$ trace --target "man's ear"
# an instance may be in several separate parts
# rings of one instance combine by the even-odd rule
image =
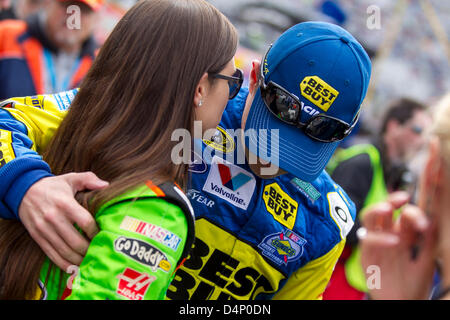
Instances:
[[[208,92],[209,84],[208,73],[204,73],[199,82],[195,90],[194,99],[193,103],[195,107],[199,107],[203,104]]]
[[[253,94],[256,89],[257,89],[260,76],[260,72],[261,62],[257,60],[253,60],[252,63],[252,68],[250,73],[249,86],[249,93],[252,94]]]

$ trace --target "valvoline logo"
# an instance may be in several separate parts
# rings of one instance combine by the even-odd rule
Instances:
[[[222,183],[224,186],[234,191],[236,191],[250,181],[252,178],[245,174],[241,172],[236,175],[232,178],[230,168],[226,165],[219,163],[218,166],[219,171]]]

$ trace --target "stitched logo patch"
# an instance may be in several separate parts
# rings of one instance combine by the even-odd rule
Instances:
[[[233,205],[242,209],[246,210],[253,195],[256,184],[256,181],[253,175],[240,167],[227,162],[215,155],[212,160],[210,171],[203,187],[203,191],[207,192],[227,201]]]
[[[277,183],[273,183],[265,186],[262,197],[264,201],[267,210],[274,218],[277,221],[283,225],[291,229],[293,228],[296,220],[298,208],[298,203],[294,200],[285,192],[282,189]]]
[[[303,238],[290,230],[286,229],[285,231],[267,236],[258,246],[262,250],[262,254],[279,265],[283,264],[287,266],[287,263],[298,259],[302,256],[303,252],[303,248],[307,241]]]
[[[317,76],[308,76],[303,79],[300,84],[300,90],[302,95],[316,106],[325,111],[329,109],[340,93],[332,87],[319,77]]]

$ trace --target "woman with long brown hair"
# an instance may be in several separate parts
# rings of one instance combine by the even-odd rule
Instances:
[[[63,294],[71,299],[162,299],[177,267],[190,249],[193,237],[193,220],[189,202],[180,189],[187,185],[187,164],[175,165],[171,158],[171,150],[177,142],[170,140],[174,129],[193,130],[194,119],[202,121],[203,130],[215,128],[230,96],[233,83],[242,84],[242,73],[235,69],[233,58],[237,47],[237,32],[229,21],[211,5],[202,0],[142,0],[127,12],[107,39],[66,115],[64,104],[54,96],[58,104],[47,106],[40,96],[28,105],[26,101],[12,103],[4,112],[16,119],[20,118],[26,127],[24,135],[33,135],[34,130],[45,130],[51,136],[56,127],[60,126],[44,151],[44,160],[50,165],[52,173],[59,175],[75,172],[91,171],[111,184],[102,190],[78,193],[78,201],[94,215],[100,231],[93,239],[76,275],[74,282]],[[19,221],[1,220],[0,225],[0,299],[20,299],[37,297],[60,298],[68,277],[47,258]],[[32,120],[35,116],[45,120],[39,129]]]

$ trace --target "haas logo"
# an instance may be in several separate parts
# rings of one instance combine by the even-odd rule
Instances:
[[[148,289],[151,284],[157,278],[154,276],[150,276],[147,274],[136,271],[130,268],[126,268],[123,273],[117,276],[119,278],[119,282],[118,287],[116,293],[127,298],[131,300],[143,300],[144,297]]]

